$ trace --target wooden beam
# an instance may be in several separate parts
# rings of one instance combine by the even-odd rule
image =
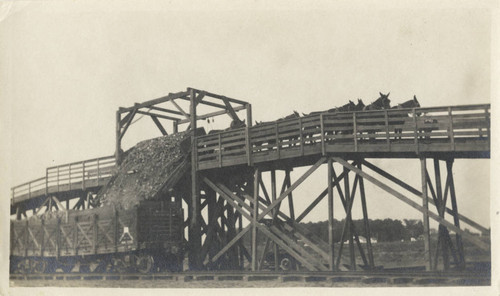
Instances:
[[[131,124],[134,117],[137,112],[138,114],[138,111],[133,109],[132,114],[125,124],[125,127],[124,125],[123,130],[120,129],[120,133],[119,139],[121,142],[121,140]],[[123,127],[120,124],[120,128]]]
[[[427,179],[426,158],[421,158],[421,168],[422,190],[422,206],[423,220],[424,234],[423,232],[424,240],[424,255],[426,263],[426,270],[429,271],[432,269],[432,260],[430,243],[429,220],[428,202],[427,187],[428,184]]]
[[[170,93],[166,96],[144,102],[140,104],[137,104],[131,107],[125,108],[120,108],[117,112],[123,113],[139,108],[148,107],[172,100],[172,99],[181,98],[185,97],[189,95],[189,91],[185,91],[187,92]]]
[[[359,181],[360,193],[362,205],[363,216],[365,232],[366,236],[367,244],[368,258],[370,266],[372,269],[375,267],[373,254],[373,250],[371,242],[371,234],[370,230],[368,214],[367,209],[367,204],[365,194],[364,186],[364,182],[362,177],[359,177]],[[358,167],[361,171],[361,164],[358,164]]]
[[[489,245],[480,240],[479,238],[468,233],[457,227],[451,223],[443,219],[434,213],[424,209],[424,207],[419,205],[404,195],[393,189],[387,185],[363,171],[356,168],[351,165],[343,159],[338,157],[333,157],[334,160],[352,170],[365,179],[402,201],[419,211],[423,213],[424,211],[428,212],[429,217],[433,219],[441,224],[445,225],[449,229],[458,233],[467,238],[481,248],[485,250],[489,250]]]
[[[163,136],[168,135],[168,134],[164,128],[161,123],[156,116],[152,115],[150,115],[150,116],[162,134]]]
[[[185,115],[183,116],[188,120],[190,120],[190,115],[185,112],[175,101],[176,100],[171,100],[170,102],[179,110],[181,115]]]
[[[124,118],[120,120],[120,125],[122,128],[124,124],[128,122],[133,115],[135,113],[132,111],[130,111]]]
[[[276,173],[275,169],[272,169],[271,172],[271,199],[273,203],[276,199],[277,192],[276,191]],[[279,268],[279,264],[278,247],[276,243],[275,242],[273,247],[274,259],[274,265],[275,269],[273,270],[277,271]],[[273,217],[273,223],[277,215],[279,206],[272,211],[271,210]]]
[[[208,113],[207,114],[199,115],[197,117],[198,120],[202,120],[208,118],[229,113],[229,111],[224,109],[224,110],[217,111]],[[232,108],[236,111],[239,111],[245,109],[245,107],[241,106],[240,106]],[[181,124],[191,122],[187,119],[181,119],[183,120],[179,120],[179,124]],[[223,107],[225,106],[220,105]]]
[[[307,216],[314,207],[326,196],[328,192],[328,188],[326,188],[307,208],[302,212],[296,220],[297,223],[301,222],[305,216]],[[334,186],[334,187],[344,178],[345,174],[343,172],[342,174],[338,176],[334,182],[332,182],[332,186]]]
[[[247,102],[224,96],[215,94],[210,92],[204,91],[203,91],[206,95],[211,97],[219,99],[224,100],[224,99],[230,102],[242,105],[245,105],[249,103]]]
[[[333,271],[335,270],[334,249],[334,202],[333,198],[332,175],[332,168],[333,160],[330,158],[328,158],[327,171],[327,175],[328,185],[327,189],[328,195],[328,229],[329,251],[329,262],[330,270]]]
[[[449,178],[449,182],[450,194],[452,206],[452,215],[454,219],[454,224],[456,227],[460,227],[460,223],[458,210],[455,191],[453,174],[452,169],[453,164],[453,160],[448,160],[446,166],[447,164],[447,171]],[[456,233],[456,240],[457,248],[459,255],[459,266],[461,269],[465,269],[465,262],[464,249],[462,240],[462,236],[458,233]]]
[[[184,115],[181,112],[164,108],[159,107],[155,106],[149,106],[148,109],[158,111],[164,112],[177,115]]]
[[[222,99],[226,107],[226,108],[229,112],[230,117],[234,120],[232,121],[240,121],[240,120],[232,106],[229,102],[226,97],[222,97]]]
[[[406,183],[400,180],[394,176],[374,165],[370,163],[363,159],[362,164],[368,167],[379,174],[397,184],[414,194],[420,198],[422,198],[422,192],[418,190]],[[487,229],[469,218],[463,215],[458,213],[458,218],[469,225],[483,232],[487,232]],[[447,213],[453,215],[453,210],[449,208],[445,208]],[[434,205],[436,204],[431,200],[428,201]]]
[[[197,151],[196,138],[194,133],[192,133],[191,138],[191,212],[191,218],[189,228],[189,248],[190,246],[189,261],[190,269],[195,270],[201,269],[203,264],[200,257],[201,243],[200,220],[201,216],[200,205],[200,197],[197,167]],[[191,126],[191,130],[195,131],[197,127],[196,116],[196,111],[194,90],[189,90],[190,102]]]
[[[227,193],[216,185],[206,178],[203,178],[204,182],[218,192],[220,196],[224,198],[227,202],[231,204],[242,214],[249,220],[253,222],[248,226],[256,227],[291,255],[301,262],[305,266],[312,270],[318,270],[315,266],[310,263],[310,260],[314,261],[314,259],[309,256],[309,260],[306,259],[299,254],[293,249],[289,246],[292,242],[288,241],[286,242],[282,240],[274,233],[267,229],[267,226],[262,225],[256,221],[253,220],[255,216],[251,214],[246,212],[240,207],[239,207],[238,203],[245,204],[240,198],[231,193],[227,192]],[[257,261],[257,254],[252,254],[252,262]],[[254,200],[254,205],[257,206],[258,205]],[[258,184],[258,182],[254,181],[254,184]],[[255,198],[258,199],[258,194]],[[319,267],[320,269],[325,267]],[[255,213],[255,207],[254,210]]]
[[[310,168],[298,179],[284,192],[278,197],[278,199],[271,203],[271,205],[259,215],[258,220],[262,219],[263,218],[273,209],[285,198],[306,179],[322,164],[324,163],[326,159],[325,157],[322,157]]]
[[[146,115],[151,116],[155,116],[155,117],[169,120],[178,121],[179,119],[179,118],[163,115],[155,113],[142,111],[137,111],[138,114]]]
[[[251,247],[252,254],[252,258],[251,267],[252,271],[256,271],[257,267],[257,235],[258,207],[259,185],[259,181],[261,176],[258,166],[254,170],[254,187],[253,191],[254,195],[253,208],[251,218],[252,224],[251,222],[252,228],[252,249]]]

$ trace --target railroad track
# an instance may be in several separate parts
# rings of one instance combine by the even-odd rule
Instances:
[[[361,272],[289,272],[278,273],[270,272],[205,272],[160,273],[150,274],[127,273],[117,274],[97,274],[91,273],[87,274],[77,273],[30,274],[10,274],[10,280],[78,281],[79,280],[87,281],[91,280],[104,281],[125,281],[135,280],[139,281],[143,280],[160,281],[180,281],[184,282],[197,281],[266,281],[293,282],[329,282],[333,283],[348,282],[368,284],[419,285],[486,286],[491,285],[491,275],[487,273],[455,272],[427,272],[421,271],[403,272],[389,272],[385,271]]]

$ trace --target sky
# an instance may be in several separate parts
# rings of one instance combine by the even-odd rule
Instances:
[[[376,8],[372,2],[354,2],[354,7],[344,2],[320,2],[306,6],[304,2],[296,1],[284,8],[276,4],[236,2],[231,5],[212,5],[201,2],[187,6],[175,1],[166,3],[151,1],[146,4],[134,1],[100,3],[96,1],[35,1],[2,3],[0,14],[0,88],[2,148],[1,164],[6,176],[0,181],[4,203],[9,200],[9,187],[43,176],[47,166],[114,154],[116,109],[193,87],[251,102],[254,120],[273,120],[297,111],[306,113],[342,105],[350,99],[362,98],[366,103],[375,100],[380,92],[391,92],[390,99],[396,103],[406,101],[416,95],[422,106],[492,103],[492,45],[492,2],[457,2],[457,6],[443,4],[438,7],[420,6],[413,9],[396,4],[383,4]],[[459,160],[454,163],[459,212],[488,227],[490,223],[490,160]],[[422,214],[367,183],[369,218],[420,219]],[[420,188],[419,160],[373,160],[381,167]],[[326,187],[326,166],[319,171],[294,193],[297,208],[303,209]],[[124,147],[129,148],[140,140],[161,135],[150,121],[141,120],[131,128],[124,140]],[[306,221],[326,220],[325,207],[318,207]],[[305,169],[296,169],[291,177],[297,179]],[[354,211],[354,218],[361,218],[359,204]],[[337,206],[335,216],[341,218],[342,210]]]

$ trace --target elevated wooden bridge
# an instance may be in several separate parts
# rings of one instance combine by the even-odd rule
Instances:
[[[136,114],[149,115],[162,134],[168,134],[160,119],[173,121],[173,133],[178,132],[180,124],[189,124],[186,130],[197,130],[197,121],[228,114],[234,122],[239,122],[238,111],[245,110],[247,126],[206,135],[192,135],[191,157],[191,197],[185,200],[190,214],[185,223],[189,229],[189,265],[192,270],[230,266],[236,269],[243,268],[245,259],[250,262],[252,270],[260,270],[266,252],[272,247],[276,259],[280,248],[290,254],[297,263],[313,271],[339,270],[344,240],[348,240],[351,269],[356,269],[354,247],[358,247],[365,267],[374,268],[369,230],[368,215],[363,180],[367,180],[423,214],[425,249],[428,270],[436,270],[439,261],[445,270],[450,268],[450,253],[457,266],[465,266],[462,235],[485,250],[490,245],[460,228],[460,221],[482,232],[488,231],[473,220],[458,213],[452,170],[454,160],[462,158],[490,158],[490,104],[330,113],[326,112],[252,126],[251,106],[246,102],[191,88],[184,92],[174,93],[167,96],[118,110],[116,120],[116,155],[48,168],[44,177],[12,188],[11,215],[15,214],[19,220],[31,209],[35,214],[43,207],[62,210],[69,209],[69,199],[79,198],[74,210],[97,206],[92,204],[92,195],[112,177],[116,162],[121,161],[121,141]],[[422,186],[421,191],[367,161],[370,158],[420,158]],[[292,192],[317,169],[327,163],[328,173],[328,186],[301,214],[294,212]],[[325,242],[305,230],[299,223],[326,197],[328,201],[329,241]],[[346,214],[340,249],[334,254],[333,227],[333,193],[336,188]],[[357,191],[360,195],[367,238],[366,253],[361,245],[351,217],[353,201]],[[435,252],[431,252],[429,229],[429,217],[440,223],[438,244]],[[293,167],[310,166],[307,171],[292,183],[291,174]],[[259,255],[257,248],[257,232],[266,237],[266,247]],[[247,251],[240,239],[249,231],[252,238],[251,252]],[[282,170],[285,174],[281,191],[277,191],[276,170]],[[434,183],[428,173],[426,162],[429,158],[434,160]],[[439,161],[446,161],[446,180],[442,186]],[[227,174],[241,174],[245,180],[234,185]],[[197,109],[203,104],[220,110],[203,114]],[[262,178],[264,171],[269,171],[271,188],[267,190]],[[279,207],[286,198],[289,206],[287,214]],[[342,173],[336,174],[333,164],[341,165]],[[456,241],[453,245],[449,231],[455,232]],[[189,103],[188,111],[180,105],[182,101]],[[429,204],[436,205],[436,213],[429,210]],[[350,172],[354,173],[354,181],[349,181]],[[419,197],[417,203],[407,196]],[[279,262],[275,259],[275,268],[279,270]],[[403,195],[394,185],[406,191]],[[175,108],[166,108],[164,104],[171,104]],[[445,214],[450,215],[451,221],[446,220]],[[243,228],[243,219],[249,223]],[[362,166],[371,169],[370,174]],[[450,199],[451,207],[446,206]]]
[[[196,138],[197,156],[197,169],[202,170],[246,164],[250,165],[271,162],[285,162],[290,159],[299,164],[304,162],[299,158],[315,155],[339,155],[351,158],[419,158],[423,156],[447,158],[490,158],[490,105],[465,105],[427,108],[399,109],[337,113],[323,113],[222,132]]]

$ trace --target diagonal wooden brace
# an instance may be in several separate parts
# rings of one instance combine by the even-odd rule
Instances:
[[[387,185],[363,171],[351,165],[345,160],[341,158],[337,157],[332,157],[335,161],[341,164],[345,167],[353,171],[367,180],[371,182],[382,189],[421,212],[427,212],[430,217],[439,223],[447,228],[456,232],[467,238],[473,242],[481,248],[486,250],[489,249],[489,245],[485,243],[478,238],[468,233],[457,227],[451,223],[445,220],[438,215],[425,209],[421,206],[404,195],[395,190],[391,188]]]

